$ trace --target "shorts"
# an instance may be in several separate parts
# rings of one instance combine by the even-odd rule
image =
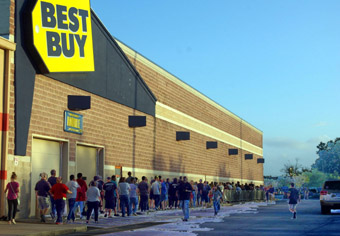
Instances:
[[[39,209],[43,210],[49,208],[49,200],[48,202],[49,198],[48,197],[38,196],[38,205]]]
[[[112,198],[110,199],[105,199],[105,208],[108,209],[114,209],[116,206],[116,198]]]
[[[166,201],[167,199],[167,195],[165,194],[161,194],[160,201],[163,202],[161,201]]]
[[[202,201],[201,199],[202,203],[204,200],[206,204],[207,203],[209,202],[209,198],[208,195],[202,195]]]
[[[297,204],[289,204],[289,209],[293,210],[297,210],[296,209]]]

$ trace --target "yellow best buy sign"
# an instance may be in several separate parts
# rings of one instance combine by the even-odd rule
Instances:
[[[69,72],[94,71],[93,43],[92,38],[91,15],[90,4],[90,0],[38,0],[32,12],[33,41],[34,45],[45,64],[49,72]]]

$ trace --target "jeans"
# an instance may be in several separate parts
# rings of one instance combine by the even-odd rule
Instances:
[[[12,220],[13,218],[14,220],[16,215],[18,203],[17,199],[11,200],[7,199],[8,203],[8,221]]]
[[[196,207],[196,197],[197,199],[196,191],[192,191],[193,197],[193,207]]]
[[[143,211],[147,211],[148,200],[148,196],[146,195],[140,195],[140,205],[142,213]]]
[[[181,201],[182,209],[184,217],[185,220],[189,219],[189,204],[190,200],[183,200]]]
[[[169,205],[170,207],[174,207],[177,208],[178,206],[177,207],[178,201],[178,199],[176,195],[169,195]]]
[[[82,214],[84,207],[84,202],[82,201],[76,201],[74,208],[75,210],[75,212],[79,205],[80,211],[80,216],[81,220],[83,216]]]
[[[56,204],[54,199],[51,195],[50,197],[51,207],[51,215],[53,219],[56,215]]]
[[[214,200],[213,204],[214,208],[215,215],[219,212],[220,208],[220,201],[218,200]]]
[[[137,211],[138,207],[138,197],[130,197],[129,208],[129,212],[130,216],[132,212],[134,215]],[[132,205],[134,205],[134,207],[132,210]]]
[[[94,209],[95,221],[96,223],[98,220],[98,213],[99,205],[99,201],[96,201],[92,202],[88,201],[87,203],[88,207],[87,214],[87,221],[89,220],[92,212]]]
[[[130,213],[129,198],[127,195],[120,195],[120,204],[122,212],[122,215],[124,218],[125,214],[125,206],[127,209],[127,213],[129,217]]]
[[[68,202],[69,212],[67,218],[68,221],[72,219],[73,222],[75,219],[75,207],[76,199],[74,198],[70,198],[69,200],[68,198]]]
[[[56,200],[55,200],[57,215],[57,219],[56,223],[62,223],[62,216],[64,211],[65,205],[65,201],[62,199],[58,199]]]
[[[198,206],[201,206],[202,205],[202,201],[200,191],[198,191],[197,196],[197,202]]]
[[[153,198],[155,202],[155,209],[158,209],[160,202],[160,195],[153,195]]]

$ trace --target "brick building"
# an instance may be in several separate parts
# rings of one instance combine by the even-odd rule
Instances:
[[[21,188],[21,197],[29,205],[19,213],[23,216],[32,216],[36,215],[34,186],[39,177],[39,173],[55,169],[65,180],[71,174],[82,172],[87,179],[92,179],[94,175],[109,176],[113,175],[124,176],[131,171],[135,177],[160,175],[171,178],[185,175],[194,180],[204,179],[210,181],[233,181],[263,183],[262,132],[244,120],[216,103],[135,51],[113,38],[93,12],[86,20],[92,26],[94,69],[93,71],[51,71],[41,54],[37,53],[30,31],[36,36],[42,28],[32,23],[32,12],[42,2],[38,0],[36,5],[24,0],[20,1],[9,0],[1,7],[0,40],[0,74],[3,83],[2,93],[3,105],[2,109],[1,184],[2,189],[9,180],[12,171],[16,171]],[[4,213],[4,196],[1,195],[1,214]],[[59,62],[61,66],[70,64],[65,58]],[[70,95],[85,102],[77,103]],[[81,25],[81,14],[78,18]]]

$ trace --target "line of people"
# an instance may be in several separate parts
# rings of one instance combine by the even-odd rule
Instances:
[[[213,202],[215,216],[220,208],[220,202],[223,201],[223,190],[235,190],[237,191],[259,189],[260,187],[249,184],[242,185],[239,183],[210,183],[200,180],[199,183],[190,181],[185,177],[174,178],[171,182],[169,178],[163,181],[162,176],[152,177],[150,183],[144,175],[140,181],[129,173],[127,178],[121,177],[117,183],[116,176],[107,177],[105,183],[100,176],[95,176],[88,186],[86,182],[82,177],[82,173],[78,173],[76,180],[74,175],[70,175],[69,180],[64,185],[62,178],[56,176],[56,170],[51,170],[50,177],[45,173],[40,174],[41,179],[35,184],[35,190],[40,214],[41,222],[46,222],[46,217],[49,207],[51,210],[51,217],[56,220],[56,224],[63,224],[62,217],[65,211],[65,204],[68,203],[67,223],[75,222],[76,216],[76,211],[79,207],[80,219],[86,218],[86,222],[89,223],[91,216],[98,222],[99,213],[103,213],[105,217],[119,216],[120,211],[122,217],[136,215],[139,208],[142,215],[152,210],[160,210],[181,208],[183,211],[183,221],[189,220],[189,207],[201,206],[206,207]],[[11,182],[7,184],[9,211],[8,219],[10,223],[15,224],[15,215],[17,204],[15,203],[19,193],[19,184],[15,182],[16,178],[15,172],[13,173]]]

